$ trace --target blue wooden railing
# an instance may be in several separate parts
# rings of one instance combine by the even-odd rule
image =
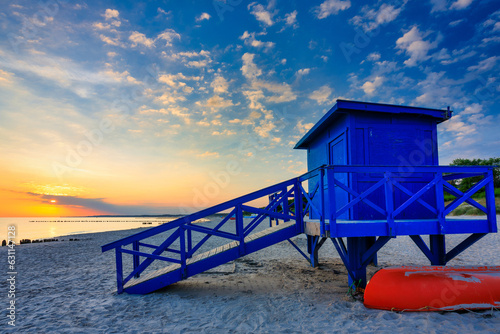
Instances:
[[[467,203],[485,213],[487,219],[479,219],[485,223],[486,232],[497,232],[493,171],[493,167],[477,166],[470,167],[446,166],[417,166],[413,167],[379,166],[323,166],[299,177],[299,184],[306,180],[313,180],[309,184],[309,194],[300,186],[307,204],[303,215],[314,216],[320,223],[321,236],[355,236],[360,235],[359,231],[353,230],[354,235],[338,235],[339,223],[356,220],[358,224],[356,228],[362,226],[368,229],[372,226],[375,230],[373,235],[383,235],[376,224],[362,225],[360,221],[367,220],[382,222],[389,228],[386,235],[393,236],[400,234],[431,234],[468,233],[473,221],[468,222],[466,230],[462,230],[458,227],[446,228],[455,222],[445,217],[463,203]],[[429,232],[428,225],[420,224],[422,219],[405,219],[401,216],[410,209],[415,210],[415,203],[419,204],[418,210],[423,211],[423,215],[429,223],[438,222],[435,229]],[[465,179],[480,176],[481,180],[476,183],[466,192],[462,192],[448,181]],[[357,175],[370,175],[370,188],[360,192],[354,185]],[[379,218],[359,218],[361,209],[353,210],[362,202],[374,212],[378,213]],[[396,233],[398,221],[412,222],[414,226],[410,233]],[[485,206],[479,203],[471,197],[482,190],[485,190]],[[418,190],[414,192],[408,189],[409,182],[419,182]],[[444,196],[445,192],[455,196],[454,200],[445,205]],[[396,191],[404,195],[404,200],[398,203],[394,200]],[[340,205],[336,199],[340,196],[344,196],[346,201]],[[382,199],[383,205],[373,203]],[[371,235],[369,231],[364,230],[364,235]],[[348,212],[350,217],[345,217]]]
[[[489,167],[456,167],[438,166],[406,167],[405,172],[399,167],[375,166],[322,166],[301,176],[257,191],[189,215],[102,246],[102,252],[115,249],[118,293],[123,292],[125,284],[134,278],[139,278],[142,273],[156,261],[162,261],[168,264],[179,264],[182,272],[186,272],[187,260],[200,253],[200,249],[213,235],[229,242],[237,241],[241,256],[245,255],[245,238],[255,232],[256,228],[267,218],[272,222],[281,220],[286,222],[294,221],[296,234],[304,233],[304,222],[314,216],[319,218],[321,237],[351,237],[371,235],[384,236],[429,234],[462,233],[480,233],[496,232],[496,219],[493,180],[493,169]],[[484,212],[487,217],[481,228],[462,229],[448,223],[446,216],[464,202],[468,203]],[[351,214],[359,203],[363,203],[384,217],[382,227],[378,224],[361,224],[358,220],[352,229],[347,228],[345,213]],[[430,232],[429,225],[422,225],[419,221],[400,223],[398,217],[414,203],[418,203],[424,209],[429,211],[434,219],[426,219],[436,223]],[[464,193],[446,181],[482,176],[481,180]],[[371,175],[372,185],[361,193],[351,185],[355,175]],[[224,218],[214,227],[209,228],[193,222],[212,215],[222,213]],[[427,182],[419,191],[413,192],[406,188],[404,181],[414,180],[416,175]],[[486,193],[486,206],[482,205],[470,197],[484,188]],[[123,253],[132,257],[131,272],[124,277]],[[394,199],[395,188],[407,195],[407,199],[396,206]],[[384,205],[376,204],[371,198],[379,189],[383,189]],[[263,198],[269,199],[269,203],[264,209],[249,205],[249,203]],[[443,195],[444,190],[457,198],[445,206]],[[234,217],[234,233],[223,231],[222,227],[226,225]],[[347,201],[338,207],[336,199],[342,193],[346,194]],[[155,245],[148,243],[146,239],[160,236],[161,244]],[[198,232],[205,236],[198,241],[193,242],[192,232]],[[433,191],[433,200],[430,204],[424,196]],[[244,218],[244,212],[256,214],[254,218]],[[407,233],[401,230],[400,225],[410,229]],[[472,224],[468,223],[457,226],[469,226]],[[411,173],[406,172],[411,168]]]

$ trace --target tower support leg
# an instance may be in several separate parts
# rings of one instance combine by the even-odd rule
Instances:
[[[366,265],[362,265],[362,255],[366,252],[367,242],[365,237],[347,237],[347,257],[350,275],[348,281],[349,286],[355,285],[362,287],[366,286]]]
[[[374,245],[376,241],[376,237],[366,237],[365,240],[366,246],[365,244],[365,249],[368,249]],[[378,266],[377,253],[375,253],[372,258],[370,262],[370,264],[373,264],[374,266]]]
[[[446,263],[446,254],[445,235],[431,235],[429,236],[430,242],[430,250],[433,256],[432,260],[431,261],[431,265],[445,265]]]

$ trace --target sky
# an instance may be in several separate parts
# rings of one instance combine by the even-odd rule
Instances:
[[[296,142],[340,99],[406,105],[453,110],[454,117],[438,126],[440,165],[449,164],[454,158],[487,158],[500,156],[500,74],[500,2],[484,0],[372,1],[327,0],[317,1],[217,1],[41,1],[3,1],[0,5],[0,207],[1,217],[159,214],[184,213],[213,205],[304,173],[307,168],[305,150],[292,150]]]

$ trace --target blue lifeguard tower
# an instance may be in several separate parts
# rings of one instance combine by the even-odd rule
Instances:
[[[117,292],[148,293],[287,239],[314,267],[318,262],[318,250],[328,239],[332,241],[347,269],[350,285],[362,286],[366,285],[366,268],[369,263],[376,262],[376,253],[391,239],[401,235],[409,236],[433,265],[444,265],[488,233],[497,232],[493,182],[493,167],[455,167],[438,165],[437,124],[451,118],[450,110],[444,110],[340,100],[296,145],[295,149],[307,149],[308,172],[303,175],[254,192],[159,226],[141,232],[103,246],[102,251],[116,250]],[[485,212],[485,218],[469,219],[448,218],[449,213],[465,202]],[[464,193],[448,181],[479,176],[483,177]],[[467,238],[447,253],[445,239],[447,234],[468,234]],[[222,213],[224,218],[213,228],[193,223],[198,219]],[[308,244],[307,255],[290,239],[303,233],[307,234]],[[213,250],[202,251],[204,243],[211,237],[222,239],[221,245]],[[483,189],[487,195],[485,207],[470,197]],[[129,274],[124,277],[123,254],[130,254],[132,261]],[[263,209],[250,204],[262,198],[269,198],[269,204]],[[159,269],[148,270],[154,261],[162,261],[169,264]],[[267,218],[270,222],[269,228],[254,232]],[[456,198],[449,203],[444,203],[444,191]],[[151,238],[160,238],[161,244],[150,243]],[[427,244],[423,238],[426,234],[430,237]],[[243,213],[253,213],[250,218]]]

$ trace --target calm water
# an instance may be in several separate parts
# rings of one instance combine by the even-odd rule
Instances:
[[[0,218],[0,241],[7,239],[8,226],[16,225],[16,244],[22,239],[34,239],[51,238],[77,234],[120,230],[133,229],[143,227],[150,227],[157,226],[162,223],[174,220],[177,217],[155,218],[139,218],[131,217],[109,218],[111,217],[99,218],[76,217],[74,218],[61,217],[41,218],[31,217],[29,218]]]

